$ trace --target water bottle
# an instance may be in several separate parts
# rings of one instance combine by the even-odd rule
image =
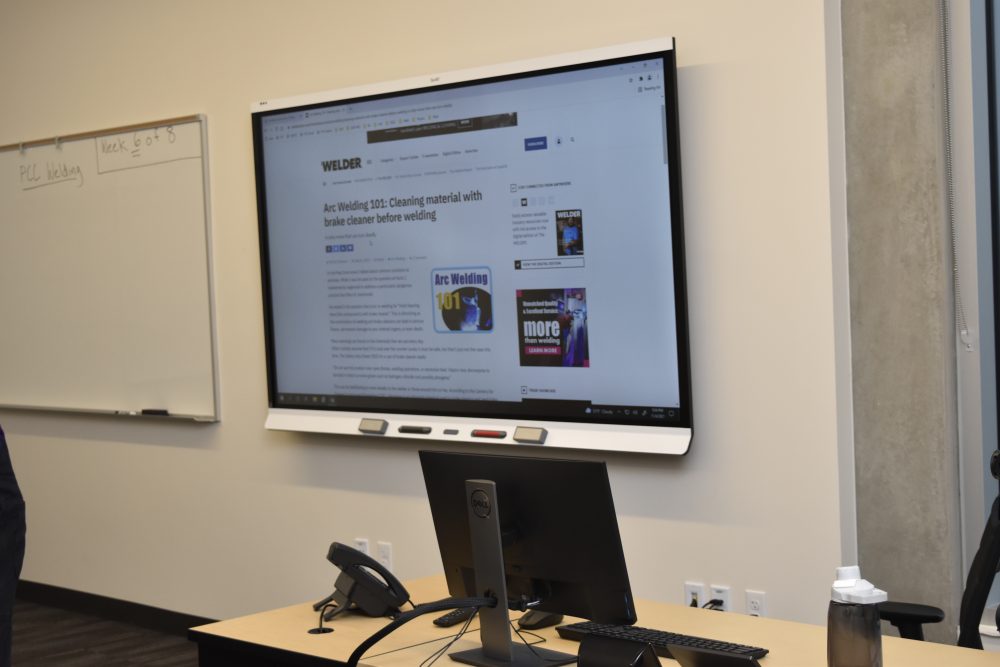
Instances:
[[[881,630],[878,607],[878,603],[886,601],[887,594],[861,578],[859,566],[837,567],[836,580],[833,585],[828,615],[828,637],[827,645],[828,667],[882,667]]]

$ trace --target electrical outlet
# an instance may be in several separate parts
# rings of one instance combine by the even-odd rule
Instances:
[[[715,608],[722,611],[731,611],[730,600],[730,587],[723,585],[714,585],[710,585],[709,598],[711,600],[718,600],[720,601]]]
[[[377,541],[377,561],[384,567],[391,572],[393,569],[393,563],[392,544],[387,541]]]
[[[685,606],[699,608],[708,601],[705,598],[705,587],[703,583],[699,582],[686,581],[684,584],[684,595],[683,602]]]
[[[366,537],[355,537],[354,540],[354,547],[359,551],[367,555],[370,554],[370,550],[369,539]]]
[[[752,616],[766,616],[766,595],[764,591],[746,589],[745,593],[746,605],[746,613]]]

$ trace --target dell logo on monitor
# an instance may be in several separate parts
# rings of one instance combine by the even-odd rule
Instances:
[[[475,490],[471,497],[471,504],[474,514],[480,518],[487,518],[490,516],[492,508],[490,499],[487,493],[482,490]]]

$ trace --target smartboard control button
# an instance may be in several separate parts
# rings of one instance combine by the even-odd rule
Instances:
[[[502,439],[506,437],[506,432],[497,430],[476,429],[471,432],[472,437],[490,438],[497,439]]]
[[[535,444],[543,444],[547,436],[547,432],[545,428],[519,426],[515,430],[513,438],[516,442]]]
[[[387,431],[388,423],[386,420],[380,419],[366,418],[361,420],[359,427],[359,432],[371,434],[383,434]]]

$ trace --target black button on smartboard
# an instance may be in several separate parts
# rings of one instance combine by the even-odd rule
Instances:
[[[432,431],[431,427],[423,426],[403,425],[398,428],[399,433],[418,434],[428,434]]]

